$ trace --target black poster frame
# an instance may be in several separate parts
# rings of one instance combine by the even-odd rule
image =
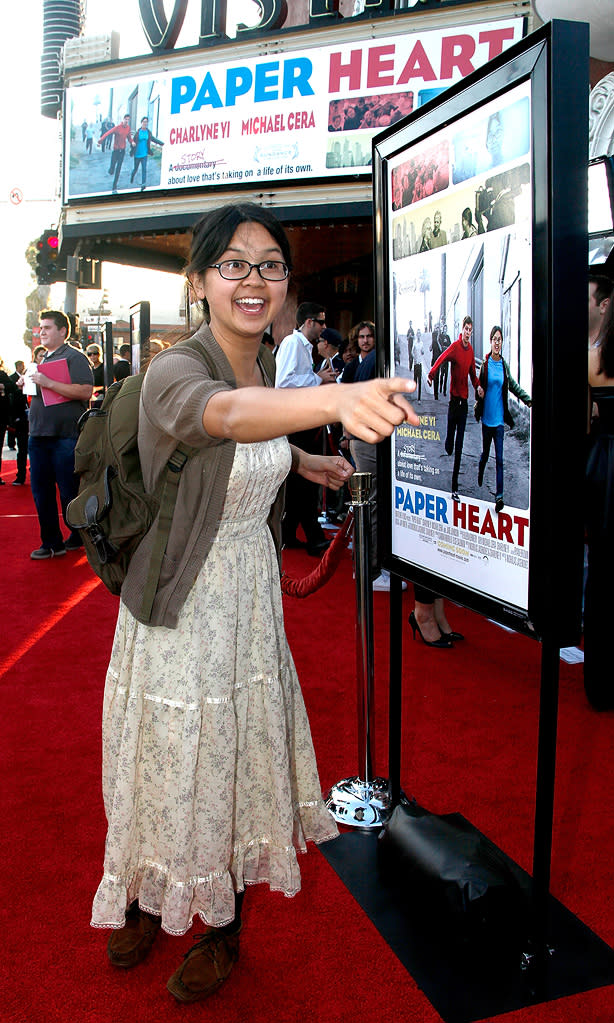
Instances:
[[[588,26],[576,22],[552,21],[437,98],[373,138],[376,311],[379,374],[394,373],[390,294],[390,229],[389,162],[442,129],[527,81],[531,98],[531,197],[532,353],[530,477],[530,530],[527,607],[520,607],[436,573],[393,553],[394,482],[391,469],[394,438],[379,445],[378,460],[382,513],[377,517],[382,564],[389,570],[521,632],[562,647],[577,642],[580,636],[583,559],[583,526],[582,503],[584,435],[586,428],[586,369],[588,237],[587,233],[588,93]]]

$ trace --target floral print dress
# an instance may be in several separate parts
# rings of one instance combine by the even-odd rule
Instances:
[[[296,851],[304,851],[306,840],[325,841],[338,833],[323,803],[310,730],[296,673],[285,635],[277,559],[267,520],[270,507],[291,463],[286,438],[237,446],[217,537],[181,612],[176,629],[140,625],[121,603],[106,684],[103,717],[103,793],[108,826],[103,877],[94,900],[92,924],[99,927],[123,927],[126,907],[137,897],[142,909],[161,916],[163,929],[172,934],[185,934],[196,915],[209,925],[222,926],[234,917],[234,892],[261,881],[291,897],[301,888]]]

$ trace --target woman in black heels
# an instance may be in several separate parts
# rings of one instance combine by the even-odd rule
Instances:
[[[451,648],[454,641],[459,641],[465,639],[463,635],[452,630],[446,618],[443,599],[427,589],[414,584],[415,606],[408,619],[415,640],[417,631],[425,645],[441,648]]]

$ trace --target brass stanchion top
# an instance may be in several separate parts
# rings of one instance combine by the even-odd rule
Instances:
[[[366,504],[369,500],[372,482],[372,473],[366,472],[356,472],[349,478],[349,486],[352,500],[351,502],[353,506]]]

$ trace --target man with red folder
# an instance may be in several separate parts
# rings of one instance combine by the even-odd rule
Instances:
[[[70,323],[63,311],[45,310],[40,313],[40,340],[47,350],[45,358],[31,377],[38,390],[31,400],[29,424],[30,430],[28,447],[30,463],[30,481],[41,532],[41,547],[31,552],[31,559],[40,560],[66,554],[66,550],[77,550],[81,545],[79,534],[72,531],[65,541],[58,517],[56,486],[59,493],[64,522],[68,503],[77,495],[78,479],[74,472],[74,451],[78,434],[77,426],[79,418],[88,407],[93,388],[93,378],[89,361],[84,354],[67,343],[70,337]]]

